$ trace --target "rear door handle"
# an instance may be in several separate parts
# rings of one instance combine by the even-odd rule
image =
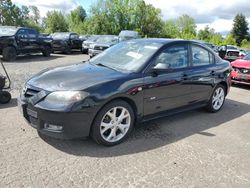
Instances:
[[[182,76],[182,80],[187,80],[188,79],[188,75],[184,73]]]

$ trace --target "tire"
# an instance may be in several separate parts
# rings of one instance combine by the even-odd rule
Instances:
[[[49,46],[45,46],[42,52],[43,56],[48,57],[50,56],[52,52],[52,48]]]
[[[0,103],[3,104],[7,104],[11,99],[11,94],[9,92],[5,91],[0,91]]]
[[[16,59],[17,53],[15,48],[13,47],[7,47],[3,49],[3,54],[2,52],[3,58],[3,60],[8,61],[14,61]]]
[[[207,110],[208,111],[214,113],[218,112],[222,107],[224,103],[226,94],[225,90],[227,89],[222,85],[220,84],[216,86],[211,96],[208,104],[206,108]]]
[[[122,142],[126,139],[127,139],[131,132],[133,128],[135,116],[133,110],[129,104],[122,100],[116,100],[109,103],[102,108],[98,113],[92,125],[91,135],[95,142],[107,146],[111,146],[116,145]]]

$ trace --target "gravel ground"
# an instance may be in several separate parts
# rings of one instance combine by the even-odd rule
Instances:
[[[250,87],[232,87],[223,108],[219,113],[213,114],[208,113],[203,110],[196,110],[149,122],[136,127],[129,139],[124,143],[114,147],[108,147],[99,146],[89,139],[67,141],[57,140],[38,135],[36,131],[25,123],[16,106],[16,99],[20,88],[27,78],[45,68],[74,63],[87,59],[87,55],[76,54],[72,55],[57,55],[47,58],[38,55],[19,57],[16,62],[5,64],[13,83],[12,92],[13,98],[10,104],[0,106],[0,187],[130,187],[226,187],[250,187],[250,94]]]

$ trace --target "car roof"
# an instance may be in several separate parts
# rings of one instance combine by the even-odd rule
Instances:
[[[190,42],[199,44],[203,44],[202,43],[190,40],[177,39],[163,38],[145,38],[147,39],[143,38],[145,39],[138,39],[128,40],[131,41],[137,41],[157,43],[166,44],[174,42]]]
[[[56,32],[52,34],[58,33],[57,34],[59,33],[68,34],[78,34],[74,32]]]

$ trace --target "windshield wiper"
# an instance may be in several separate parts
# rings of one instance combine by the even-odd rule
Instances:
[[[118,71],[117,69],[110,67],[101,63],[97,63],[96,65],[108,68],[113,70]]]

